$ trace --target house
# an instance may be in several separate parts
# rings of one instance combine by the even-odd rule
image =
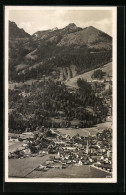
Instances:
[[[58,153],[60,154],[57,154],[61,157],[65,156],[64,155],[64,151],[59,151]]]
[[[31,154],[31,150],[28,148],[23,150],[25,155]]]
[[[57,146],[58,145],[62,146],[66,146],[66,143],[62,141],[55,141],[55,145]]]
[[[97,155],[94,155],[90,157],[95,161],[99,161],[98,162],[101,160],[101,156]]]
[[[54,160],[55,158],[55,156],[49,156],[49,157],[50,160]]]
[[[42,150],[42,154],[48,154],[48,149],[47,148],[43,148]]]
[[[22,146],[18,148],[17,151],[24,151],[25,149],[26,148]]]
[[[108,164],[109,163],[109,159],[106,157],[105,159],[104,157],[104,162]]]
[[[81,165],[83,164],[81,160],[79,160],[78,164]]]
[[[9,137],[9,141],[18,142],[19,141],[18,137]]]
[[[75,151],[76,149],[76,147],[64,147],[62,148],[70,151]]]
[[[66,154],[65,155],[65,159],[68,160],[70,155]]]
[[[112,151],[110,150],[107,151],[107,156],[108,158],[112,156]]]

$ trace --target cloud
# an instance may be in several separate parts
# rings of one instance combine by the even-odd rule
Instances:
[[[18,27],[21,28],[22,28],[27,32],[29,33],[32,29],[32,25],[31,22],[23,22],[19,23]]]
[[[19,24],[19,27],[22,27],[27,28],[27,29],[32,27],[31,22],[23,22]]]
[[[56,16],[54,17],[62,17],[68,13],[68,10],[64,10],[60,9],[59,10],[55,10],[53,14],[54,15]]]
[[[112,21],[109,19],[105,19],[95,22],[95,26],[101,30],[108,33],[110,36],[112,33]]]
[[[112,12],[107,10],[108,11],[102,10],[92,10],[94,11],[88,10],[74,10],[74,7],[73,10],[65,10],[61,8],[59,9],[55,9],[55,8],[51,10],[47,9],[39,10],[29,10],[11,11],[10,14],[10,20],[16,22],[16,23],[19,27],[24,29],[27,32],[31,34],[35,33],[36,31],[43,30],[51,29],[55,27],[62,28],[69,24],[70,23],[74,23],[78,26],[83,28],[89,26],[93,26],[109,34],[110,36],[112,33]]]
[[[93,26],[98,29],[104,32],[105,32],[110,35],[112,34],[112,22],[108,19],[103,19],[98,21],[92,20],[88,21],[84,23],[81,21],[80,21],[76,24],[79,24],[77,25],[83,27],[84,28],[89,26]]]

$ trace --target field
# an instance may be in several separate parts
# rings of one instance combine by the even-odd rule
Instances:
[[[13,152],[18,148],[23,145],[23,142],[17,142],[9,141],[9,152]]]
[[[36,156],[38,157],[32,157],[20,159],[9,159],[9,177],[24,177],[29,173],[32,171],[41,164],[45,162],[49,157],[49,155],[45,155],[47,156],[40,157]]]
[[[110,174],[103,171],[97,169],[97,171],[95,168],[88,166],[90,165],[74,166],[76,165],[72,166],[71,165],[65,169],[58,169],[54,168],[50,169],[49,170],[45,172],[41,171],[34,171],[30,174],[26,176],[29,178],[104,178],[109,175],[110,175]]]
[[[16,71],[24,70],[24,69],[28,67],[28,65],[24,64],[20,64],[16,66]]]
[[[32,80],[28,80],[24,82],[18,82],[20,83],[16,82],[11,83],[13,82],[9,83],[9,89],[14,89],[15,85],[20,88],[21,87],[23,87],[25,85],[33,85],[31,84],[37,81],[38,80],[30,79]]]
[[[67,128],[59,128],[56,130],[62,134],[66,134],[72,136],[76,135],[77,133],[81,136],[89,136],[89,134],[92,135],[96,135],[96,133],[105,129],[106,128],[112,128],[112,124],[111,120],[109,121],[104,122],[106,123],[101,123],[94,126],[95,127],[87,128],[81,128],[77,129]]]
[[[12,133],[8,133],[9,138],[10,137],[14,137],[18,138],[18,137],[22,138],[26,138],[33,137],[33,133],[31,132],[29,132],[25,133],[27,132],[20,134]]]
[[[99,69],[98,67],[97,69],[95,69],[91,71],[84,73],[78,76],[74,76],[76,77],[70,79],[69,81],[65,83],[68,87],[72,87],[77,88],[77,79],[79,78],[84,79],[88,81],[93,81],[91,77],[94,71],[98,69]],[[106,72],[107,75],[112,76],[112,63],[111,62],[105,65],[100,68],[102,71],[105,72]]]

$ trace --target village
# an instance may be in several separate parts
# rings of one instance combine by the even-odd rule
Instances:
[[[41,129],[33,132],[28,132],[28,128],[25,133],[19,134],[11,134],[9,137],[9,143],[16,143],[14,144],[20,147],[16,147],[11,150],[9,149],[8,159],[16,158],[20,159],[34,157],[40,156],[39,157],[47,156],[47,160],[35,168],[36,171],[47,171],[50,169],[54,168],[62,169],[66,169],[70,166],[80,166],[87,165],[107,172],[112,174],[112,129],[109,128],[99,132],[95,135],[91,135],[85,136],[81,136],[78,134],[71,136],[67,134],[63,134],[59,133],[57,129],[45,129],[43,126]]]

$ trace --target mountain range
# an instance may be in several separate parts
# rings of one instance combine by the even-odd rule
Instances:
[[[25,81],[31,79],[43,78],[43,76],[52,78],[57,80],[64,81],[68,80],[76,76],[99,67],[109,62],[111,62],[112,58],[112,37],[105,33],[99,30],[92,26],[84,28],[77,27],[74,23],[71,23],[65,27],[61,29],[59,29],[56,27],[52,29],[42,31],[38,31],[32,35],[31,35],[24,31],[24,29],[20,29],[14,22],[9,21],[9,79],[17,81]]]
[[[13,22],[9,22],[9,132],[24,132],[28,127],[32,132],[44,126],[46,128],[61,128],[74,127],[87,128],[105,121],[108,111],[109,106],[111,106],[112,88],[111,83],[107,84],[105,76],[111,78],[112,62],[112,37],[101,31],[91,26],[84,28],[77,27],[73,22],[61,29],[55,28],[42,31],[38,31],[32,35],[30,35],[22,29],[21,29]],[[97,79],[97,82],[90,82],[94,79]],[[99,79],[102,78],[103,82]],[[106,105],[106,99],[108,103]]]

